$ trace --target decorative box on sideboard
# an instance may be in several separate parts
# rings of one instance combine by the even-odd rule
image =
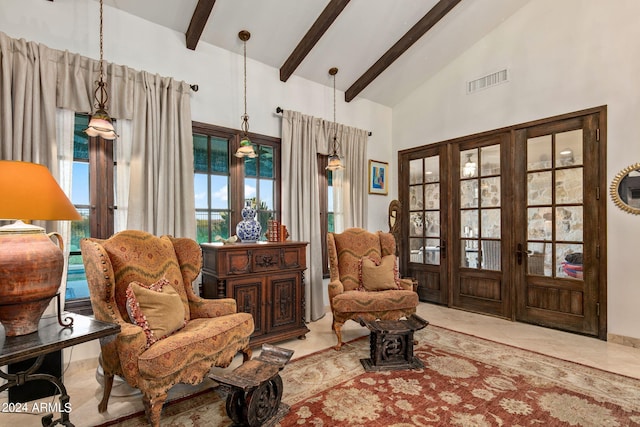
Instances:
[[[218,243],[203,243],[202,297],[207,298],[235,298],[239,311],[251,313],[254,317],[255,331],[251,338],[251,345],[255,346],[266,342],[271,343],[297,337],[303,339],[309,330],[304,323],[304,271],[306,267],[306,242],[285,241],[279,242],[241,243],[229,245]]]

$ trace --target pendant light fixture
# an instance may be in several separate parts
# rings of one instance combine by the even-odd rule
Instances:
[[[85,132],[88,136],[93,137],[99,136],[107,140],[113,140],[118,136],[115,131],[113,125],[112,120],[106,110],[106,105],[108,101],[108,94],[106,90],[107,85],[104,81],[103,56],[103,0],[100,0],[100,37],[99,41],[100,49],[99,79],[96,83],[97,87],[94,94],[95,106],[96,110],[92,115],[88,127]]]
[[[241,127],[242,133],[239,147],[234,156],[241,158],[246,157],[253,158],[258,157],[254,150],[253,145],[248,136],[249,125],[248,121],[249,117],[247,113],[247,88],[246,84],[247,80],[246,63],[246,43],[250,38],[250,32],[243,30],[239,32],[238,36],[243,42],[244,72],[244,113],[241,117],[242,121]]]
[[[338,72],[338,68],[334,67],[329,70],[329,74],[333,77],[333,122],[334,128],[333,143],[332,152],[329,157],[328,162],[326,169],[332,171],[344,169],[340,156],[338,154],[338,150],[339,144],[337,138],[336,108],[336,95],[335,76]]]

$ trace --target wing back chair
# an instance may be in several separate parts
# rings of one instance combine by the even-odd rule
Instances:
[[[202,264],[201,250],[196,241],[186,238],[158,237],[142,231],[129,230],[118,233],[106,240],[88,238],[80,241],[94,315],[97,320],[120,324],[121,330],[118,335],[101,340],[101,362],[105,376],[103,396],[98,408],[100,413],[106,411],[114,375],[122,376],[128,384],[141,390],[146,414],[152,427],[159,426],[161,410],[169,389],[177,383],[199,384],[212,366],[227,367],[238,352],[243,352],[245,361],[250,358],[249,338],[254,329],[253,317],[247,313],[237,313],[235,299],[204,300],[194,294],[191,283],[199,274]],[[172,317],[177,311],[181,328],[175,332],[154,342],[149,339],[149,316],[144,317],[144,326],[129,314],[132,310],[128,290],[132,282],[149,285],[158,283],[167,284],[173,289],[162,293],[171,297],[171,304],[165,304],[157,315],[159,319]],[[151,300],[151,309],[156,300]]]
[[[418,304],[418,294],[414,292],[411,280],[400,279],[397,270],[395,254],[396,243],[393,234],[381,232],[372,233],[360,228],[350,228],[341,233],[327,233],[330,274],[330,281],[328,287],[329,300],[333,316],[332,326],[337,338],[336,350],[340,350],[342,343],[341,327],[349,319],[357,321],[361,318],[368,320],[396,320],[414,313]],[[387,261],[392,263],[389,268],[393,268],[393,280],[388,278],[389,274]],[[366,265],[369,259],[378,265]],[[374,285],[366,282],[379,282]]]

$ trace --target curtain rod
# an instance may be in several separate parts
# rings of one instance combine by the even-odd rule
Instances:
[[[196,84],[190,84],[190,88],[195,92],[197,92],[199,90],[199,86]]]
[[[276,109],[276,113],[280,114],[281,113],[284,111],[281,107],[277,106]],[[368,133],[368,136],[372,136],[372,132],[370,130]]]

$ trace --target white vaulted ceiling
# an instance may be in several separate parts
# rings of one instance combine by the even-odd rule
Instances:
[[[392,107],[511,15],[531,0],[455,0],[197,0],[105,0],[105,4],[185,34],[185,50],[189,41],[197,51],[199,43],[207,43],[241,54],[243,44],[238,38],[238,32],[244,29],[251,32],[251,39],[247,46],[247,57],[281,70],[298,45],[313,25],[330,24],[315,43],[307,43],[311,48],[297,66],[288,67],[293,75],[326,85],[329,67],[338,67],[340,71],[336,79],[337,89],[346,92],[346,99],[360,97]],[[453,8],[434,24],[403,53],[388,66],[371,79],[366,79],[368,70],[426,15],[453,4]],[[196,9],[203,24],[201,34],[188,30]],[[325,9],[337,6],[339,14],[333,21],[319,19]]]

